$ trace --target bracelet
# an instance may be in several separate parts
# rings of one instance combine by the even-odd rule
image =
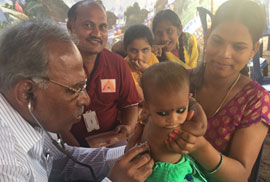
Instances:
[[[223,161],[223,156],[221,152],[220,153],[220,160],[216,168],[210,171],[206,171],[208,175],[209,173],[210,175],[216,173],[219,169]]]

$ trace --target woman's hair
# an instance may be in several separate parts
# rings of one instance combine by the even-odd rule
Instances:
[[[181,21],[178,16],[175,12],[169,9],[165,9],[167,10],[162,10],[160,11],[154,16],[152,24],[152,31],[155,32],[156,28],[159,23],[163,21],[167,21],[171,23],[174,26],[178,28],[182,25]]]
[[[221,5],[216,12],[213,18],[212,23],[209,34],[219,25],[225,22],[232,22],[239,23],[245,26],[248,30],[252,39],[254,45],[255,44],[256,44],[259,39],[261,38],[264,31],[266,27],[266,20],[265,9],[261,6],[255,2],[251,0],[228,0]],[[192,89],[194,89],[194,87],[200,87],[203,81],[203,76],[205,68],[202,65],[197,75],[199,76],[195,76],[194,79],[192,77]],[[247,66],[245,66],[241,71],[242,74],[247,75]]]
[[[153,35],[151,31],[146,25],[140,24],[136,24],[131,26],[125,31],[124,38],[124,46],[126,50],[128,46],[128,45],[132,43],[134,40],[139,39],[145,39],[151,47],[153,44],[154,40]]]
[[[177,63],[175,62],[168,61],[156,64],[155,64],[146,69],[142,76],[141,81],[141,85],[143,92],[144,97],[146,102],[151,98],[151,93],[152,95],[154,90],[155,91],[164,93],[168,93],[173,91],[177,91],[182,88],[186,83],[189,88],[189,75],[187,71],[184,67]]]
[[[212,31],[220,24],[224,22],[234,22],[242,24],[246,27],[247,27],[252,38],[253,44],[254,44],[261,38],[264,31],[266,27],[266,19],[265,10],[263,6],[261,6],[255,2],[250,0],[229,0],[222,4],[218,9],[214,17],[213,18],[211,28],[210,30]]]
[[[165,9],[167,10],[162,10],[160,11],[154,16],[152,24],[152,30],[155,35],[156,28],[159,23],[163,21],[165,21],[169,22],[178,29],[182,26],[181,20],[180,19],[177,14],[173,11],[169,9]],[[180,61],[181,59],[184,63],[185,62],[184,49],[184,45],[183,38],[184,40],[183,34],[181,34],[178,39],[179,43],[179,50],[178,50]],[[161,57],[162,60],[160,61],[164,61],[165,57],[164,52],[163,50],[163,54]]]

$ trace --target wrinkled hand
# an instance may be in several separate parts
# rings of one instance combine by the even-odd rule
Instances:
[[[147,178],[152,172],[152,168],[154,164],[153,158],[152,160],[150,156],[147,152],[139,157],[136,157],[140,154],[149,150],[149,149],[148,145],[144,144],[143,145],[134,147],[125,153],[115,164],[111,169],[108,176],[111,181],[116,182],[144,182]]]
[[[127,125],[118,125],[114,130],[115,133],[118,134],[125,135],[126,138],[128,138],[131,134],[133,132],[131,127]]]
[[[196,111],[192,111],[188,114],[187,121],[184,123],[190,123],[189,127],[188,125],[187,125],[180,130],[174,130],[169,134],[168,138],[165,142],[166,145],[169,150],[175,152],[182,154],[186,154],[191,153],[197,150],[202,146],[201,139],[202,135],[197,135],[199,130],[199,133],[205,133],[207,126],[207,119],[205,114],[200,104],[196,103]],[[194,124],[195,124],[195,126],[199,125],[198,128],[194,128]],[[193,107],[189,109],[193,110]]]

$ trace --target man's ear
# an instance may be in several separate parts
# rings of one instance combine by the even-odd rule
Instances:
[[[34,85],[33,81],[29,80],[22,80],[15,84],[14,90],[15,98],[17,103],[22,106],[26,106],[27,107],[29,102],[32,102],[34,96],[33,89]]]
[[[67,25],[68,32],[72,33],[72,21],[68,20]]]

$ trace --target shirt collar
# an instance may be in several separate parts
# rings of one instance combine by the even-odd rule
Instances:
[[[42,135],[31,126],[16,110],[12,107],[1,93],[0,94],[0,118],[6,125],[10,126],[11,130],[13,130],[14,136],[20,145],[26,153],[33,147],[35,143],[36,143],[42,139]]]

